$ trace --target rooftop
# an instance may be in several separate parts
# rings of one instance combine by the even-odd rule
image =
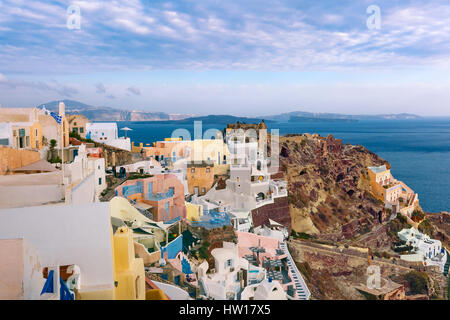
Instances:
[[[380,173],[388,170],[386,166],[387,165],[381,165],[383,166],[373,167],[368,167],[372,172],[376,173]]]

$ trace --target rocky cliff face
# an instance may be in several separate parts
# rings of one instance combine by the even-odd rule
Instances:
[[[367,166],[376,166],[388,163],[362,146],[344,145],[342,141],[331,136],[323,137],[316,135],[302,134],[304,135],[289,135],[280,138],[280,158],[281,170],[288,183],[290,209],[293,231],[314,234],[320,238],[336,241],[351,238],[358,234],[363,234],[369,232],[387,218],[383,204],[371,196],[367,170]]]

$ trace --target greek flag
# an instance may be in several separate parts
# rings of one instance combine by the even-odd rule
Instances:
[[[46,109],[44,105],[42,109],[43,110],[45,114],[50,115],[52,116],[59,125],[61,125],[62,121],[62,116],[59,115]]]

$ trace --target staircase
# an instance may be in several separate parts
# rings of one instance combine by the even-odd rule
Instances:
[[[444,276],[448,276],[448,273],[450,265],[450,255],[448,251],[446,249],[447,257],[446,264],[444,266]]]
[[[309,300],[311,294],[303,278],[293,260],[289,252],[285,241],[279,245],[283,251],[287,256],[287,264],[290,271],[292,275],[295,286],[295,290],[297,293],[299,301],[300,300]]]

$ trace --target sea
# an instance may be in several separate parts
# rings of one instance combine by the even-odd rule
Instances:
[[[291,133],[316,133],[322,136],[332,134],[335,138],[342,139],[344,144],[362,145],[386,160],[392,165],[391,172],[395,178],[404,182],[416,192],[418,193],[421,206],[427,212],[450,211],[450,118],[425,118],[418,120],[362,120],[355,122],[297,122],[293,123],[267,122],[269,130],[279,130],[280,135]],[[126,133],[135,144],[144,143],[144,146],[171,136],[175,130],[180,129],[186,134],[185,138],[194,137],[194,123],[158,122],[133,122],[123,121],[118,123],[119,129],[127,127],[133,130]],[[226,124],[203,122],[201,130],[195,132],[210,135],[211,129],[223,130]],[[126,131],[120,131],[122,136]]]

